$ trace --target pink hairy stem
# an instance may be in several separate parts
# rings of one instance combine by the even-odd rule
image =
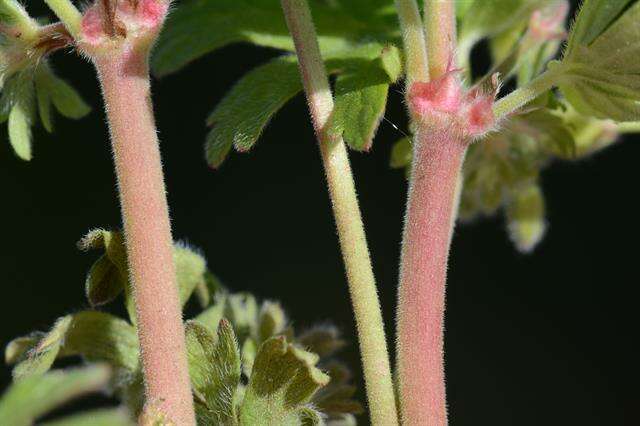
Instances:
[[[186,355],[185,335],[176,279],[171,229],[158,140],[151,101],[147,59],[146,52],[126,49],[118,54],[99,56],[94,59],[102,87],[109,124],[118,183],[126,240],[130,273],[135,301],[147,402],[147,407],[160,412],[177,425],[196,425]]]

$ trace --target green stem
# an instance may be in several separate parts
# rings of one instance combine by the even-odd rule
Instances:
[[[617,123],[617,128],[620,133],[640,133],[640,121],[635,121],[637,122],[625,122]]]
[[[495,103],[493,109],[496,121],[500,120],[511,114],[551,88],[558,82],[558,79],[562,72],[560,67],[552,70],[548,70],[539,76],[532,80],[525,86],[521,87],[502,98]]]
[[[449,66],[455,68],[456,23],[455,4],[454,0],[427,0],[425,3],[425,27],[430,76],[432,80],[438,78],[447,72]]]
[[[82,15],[70,0],[44,0],[45,2],[52,10],[64,25],[75,40],[78,40],[81,30]]]
[[[11,22],[11,24],[15,24],[16,29],[21,32],[21,37],[25,40],[31,40],[36,38],[38,34],[39,26],[37,22],[32,18],[29,15],[21,4],[12,1],[4,2],[4,0],[0,6],[0,13],[7,15]],[[0,26],[0,30],[5,26]],[[11,28],[14,25],[10,25]]]
[[[395,398],[382,316],[367,243],[346,147],[341,137],[331,137],[327,128],[333,108],[333,99],[308,5],[305,0],[281,0],[282,5],[288,26],[294,40],[299,61],[302,78],[314,128],[317,136],[339,236],[357,326],[372,425],[393,426],[398,422]]]
[[[407,78],[406,87],[409,87],[414,81],[425,82],[429,81],[429,66],[423,25],[418,6],[416,0],[397,0],[395,1],[403,36],[404,51],[406,58]]]

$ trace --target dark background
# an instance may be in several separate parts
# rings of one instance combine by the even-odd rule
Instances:
[[[639,424],[637,354],[633,342],[639,340],[635,287],[638,283],[636,243],[640,236],[637,196],[639,136],[631,136],[605,151],[578,163],[554,163],[543,175],[550,227],[545,240],[533,255],[519,255],[509,243],[501,216],[457,227],[453,243],[448,284],[446,350],[451,425],[614,425]],[[236,45],[211,54],[179,74],[154,83],[154,93],[175,237],[203,249],[211,268],[233,291],[248,290],[262,298],[280,299],[298,328],[330,320],[341,328],[351,344],[342,354],[353,367],[359,367],[353,320],[338,245],[317,149],[302,96],[289,103],[269,126],[251,154],[234,154],[219,172],[208,168],[203,157],[204,117],[245,71],[273,56],[275,52]],[[0,131],[0,281],[0,344],[36,329],[46,330],[58,316],[86,307],[83,292],[85,274],[96,255],[79,253],[74,244],[90,227],[119,227],[120,217],[105,122],[92,66],[70,54],[58,54],[53,61],[57,70],[80,90],[95,109],[88,118],[76,122],[59,118],[54,136],[36,128],[33,162],[18,161],[8,144],[5,125]],[[371,153],[351,156],[382,301],[391,348],[400,238],[406,189],[403,172],[388,169],[391,143],[402,135],[384,120]],[[386,117],[402,129],[407,128],[399,85],[392,92]],[[10,379],[10,369],[3,366],[0,374],[3,389]]]

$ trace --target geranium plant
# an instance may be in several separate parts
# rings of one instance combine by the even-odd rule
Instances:
[[[0,424],[30,424],[58,403],[85,392],[106,388],[122,402],[123,409],[85,413],[54,424],[100,424],[251,425],[354,424],[364,409],[375,426],[448,424],[443,347],[446,276],[452,233],[457,222],[503,210],[515,249],[530,253],[542,239],[546,228],[544,195],[539,184],[540,171],[552,161],[582,158],[613,143],[620,133],[640,131],[640,2],[633,0],[584,0],[572,18],[567,0],[424,0],[335,0],[186,0],[172,5],[170,0],[95,0],[80,8],[70,0],[44,0],[58,20],[35,19],[18,0],[0,0],[0,121],[7,121],[9,141],[19,159],[32,159],[32,127],[38,124],[53,132],[53,107],[66,118],[81,119],[90,109],[77,92],[53,72],[47,57],[61,50],[75,52],[95,65],[109,127],[124,230],[92,230],[78,243],[81,249],[102,252],[86,275],[85,290],[90,309],[60,317],[48,332],[36,332],[9,342],[5,355],[16,381],[0,402]],[[331,201],[353,310],[366,388],[366,401],[356,402],[349,370],[334,357],[344,343],[333,325],[296,331],[277,301],[258,302],[252,294],[230,292],[210,271],[201,253],[173,239],[150,87],[150,70],[159,77],[179,71],[200,56],[239,41],[284,52],[243,76],[209,115],[205,150],[207,162],[217,170],[232,150],[250,151],[269,121],[286,102],[302,91],[306,98]],[[394,143],[390,167],[406,169],[409,187],[399,270],[395,363],[390,359],[374,274],[347,150],[369,151],[386,108],[389,90],[395,83],[403,86],[410,134]],[[485,41],[492,57],[488,73],[472,72],[473,47]],[[92,367],[67,372],[49,371],[59,358],[81,355]],[[198,299],[202,312],[184,323],[182,309],[193,295]],[[100,308],[122,297],[128,319],[104,312]],[[58,396],[31,403],[54,386],[63,389]]]

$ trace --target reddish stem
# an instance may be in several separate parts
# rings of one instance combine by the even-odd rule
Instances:
[[[160,412],[177,425],[195,425],[192,397],[186,355],[185,337],[175,271],[171,230],[158,141],[151,102],[146,49],[123,48],[94,58],[102,87],[109,122],[128,252],[129,266],[135,300],[142,361],[146,389],[147,407]]]
[[[425,129],[419,133],[416,142],[404,235],[400,276],[398,327],[398,368],[403,426],[420,425],[439,426],[447,424],[446,398],[444,374],[443,332],[447,262],[457,201],[458,180],[467,146],[462,137],[454,130],[444,127]]]

